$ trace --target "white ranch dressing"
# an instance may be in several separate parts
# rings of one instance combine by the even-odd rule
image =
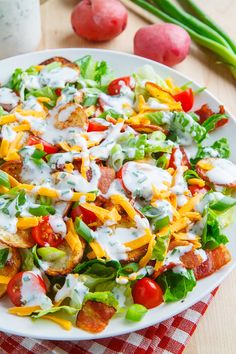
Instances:
[[[131,162],[126,163],[123,173],[123,181],[127,189],[134,195],[143,197],[148,200],[152,198],[153,192],[152,186],[154,185],[159,190],[167,190],[167,184],[171,184],[171,176],[169,172],[155,166],[144,163],[140,163],[131,161]]]
[[[174,186],[171,187],[172,194],[173,193],[177,195],[177,205],[180,206],[184,205],[187,201],[187,199],[184,193],[187,192],[188,192],[187,182],[185,180],[183,176],[185,170],[185,166],[178,166],[174,178]]]
[[[17,133],[13,130],[13,126],[9,125],[10,124],[5,124],[4,126],[3,124],[1,131],[1,135],[2,139],[6,140],[10,142],[14,141],[15,137],[16,139]]]
[[[118,241],[115,235],[115,231],[108,227],[101,227],[92,233],[94,238],[99,244],[106,253],[110,259],[115,260],[125,260],[127,259],[127,255],[126,251],[130,250],[129,249],[125,247],[122,243]]]
[[[33,282],[32,279],[31,274],[34,274],[34,272],[24,272],[22,276],[21,296],[21,300],[24,304],[26,306],[39,306],[43,309],[48,309],[52,307],[52,303],[49,297],[47,297],[39,283],[33,279]]]
[[[104,111],[113,110],[116,112],[125,116],[130,113],[133,106],[133,96],[129,95],[110,96],[104,93],[101,93],[99,96],[102,101],[104,105]]]
[[[204,195],[200,201],[200,202],[195,205],[195,210],[201,213],[201,214],[203,213],[205,208],[213,201],[218,201],[225,197],[222,193],[218,192],[212,192]]]
[[[75,111],[78,106],[75,104],[70,104],[69,106],[65,106],[61,108],[58,114],[58,121],[61,122],[66,122],[73,112],[75,112]]]
[[[49,218],[49,223],[55,233],[59,234],[63,237],[65,237],[66,236],[67,228],[62,216],[56,215],[50,215]]]
[[[148,104],[146,105],[152,109],[156,110],[169,109],[168,105],[161,103],[156,99],[152,97],[149,97],[149,98],[146,104]]]
[[[12,106],[13,109],[18,103],[20,99],[11,89],[3,87],[1,87],[0,90],[0,105],[3,104],[8,104]]]
[[[44,110],[42,106],[38,101],[36,97],[33,96],[29,96],[28,99],[23,102],[23,110],[33,110],[39,112],[43,112]]]
[[[2,228],[7,231],[13,234],[15,234],[17,230],[17,224],[18,220],[15,216],[9,215],[6,214],[0,211],[0,222],[1,228]]]
[[[236,165],[230,161],[226,159],[217,158],[215,159],[210,159],[210,163],[213,167],[212,169],[206,172],[206,174],[210,181],[213,183],[221,185],[227,185],[236,182]]]
[[[116,143],[116,142],[120,135],[120,132],[122,128],[124,123],[122,122],[110,127],[107,131],[107,136],[106,138],[99,146],[93,147],[90,149],[91,156],[102,159],[103,160],[107,160],[109,156],[109,154],[111,150]]]
[[[39,77],[40,77],[40,81],[41,85],[46,86],[48,86],[54,88],[64,88],[67,82],[68,83],[72,83],[76,82],[79,76],[79,72],[76,70],[66,66],[61,66],[63,67],[58,67],[53,69],[49,71],[47,67],[41,70]]]
[[[180,246],[173,249],[167,253],[164,263],[165,266],[167,266],[171,264],[179,265],[183,265],[182,264],[180,257],[191,250],[192,250],[193,247],[191,243],[190,245],[184,246]]]
[[[153,206],[158,208],[162,214],[162,217],[164,217],[168,216],[171,222],[173,219],[173,207],[170,202],[166,200],[161,200],[159,199],[152,203]]]
[[[65,282],[63,286],[57,293],[55,297],[55,302],[60,302],[67,298],[70,298],[70,306],[77,308],[81,307],[85,296],[89,291],[89,290],[83,283],[76,274],[68,274],[65,280]]]

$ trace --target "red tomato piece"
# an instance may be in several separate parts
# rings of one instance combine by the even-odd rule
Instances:
[[[176,169],[177,168],[176,163],[176,153],[178,153],[178,149],[179,149],[182,154],[182,159],[181,164],[182,166],[186,166],[190,168],[190,163],[186,153],[183,147],[178,148],[173,148],[172,151],[169,162],[169,166],[168,167]]]
[[[204,194],[207,193],[210,189],[210,187],[206,185],[204,187],[200,187],[197,185],[189,185],[188,188],[193,196],[198,193]]]
[[[44,216],[37,226],[33,227],[31,230],[31,234],[37,244],[41,246],[45,246],[49,244],[52,247],[56,247],[63,242],[63,238],[61,235],[54,232],[49,222],[49,216]]]
[[[108,126],[106,126],[96,122],[89,121],[88,127],[87,131],[89,132],[98,131],[104,131],[108,129]]]
[[[126,163],[120,170],[116,172],[116,178],[120,179],[121,184],[123,188],[127,194],[130,194],[130,191],[127,189],[123,180],[123,172],[124,174],[126,167]]]
[[[191,88],[189,88],[173,96],[174,100],[181,103],[182,107],[182,109],[186,112],[190,111],[193,106],[194,102],[194,96],[193,92]]]
[[[97,221],[97,219],[96,215],[92,212],[86,209],[79,205],[76,206],[76,207],[71,210],[71,216],[74,221],[76,217],[80,217],[81,216],[83,221],[87,224],[89,224],[93,223]]]
[[[49,143],[38,137],[34,136],[30,136],[28,141],[28,145],[31,145],[42,144],[45,152],[48,154],[52,154],[57,153],[59,149],[55,146]]]
[[[62,90],[61,88],[57,88],[56,90],[55,88],[55,92],[57,96],[61,96]]]
[[[39,293],[46,293],[46,286],[42,278],[38,275],[30,271],[25,271],[27,272],[22,272],[18,273],[12,278],[8,284],[7,288],[7,292],[10,299],[15,306],[21,306],[25,304],[23,303],[22,302],[21,295],[22,279],[23,276],[27,276],[28,278],[27,280],[31,282],[33,288],[37,287]]]
[[[160,305],[163,301],[163,293],[161,287],[153,280],[147,277],[144,277],[136,282],[133,287],[132,292],[134,303],[140,304],[144,306],[149,309],[153,308]]]
[[[134,88],[135,84],[135,83],[133,78],[129,76],[125,77],[123,77],[113,80],[109,85],[107,91],[108,89],[108,94],[112,96],[115,95],[119,95],[120,93],[120,91],[123,86],[127,86],[132,89]]]

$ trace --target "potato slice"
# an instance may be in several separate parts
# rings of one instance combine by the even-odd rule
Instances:
[[[0,275],[3,276],[12,277],[20,270],[21,262],[21,258],[19,252],[16,248],[9,248],[9,249],[11,256],[10,258],[5,265],[4,268],[0,269]],[[0,298],[5,294],[7,287],[8,286],[4,284],[0,284]],[[0,248],[4,248],[4,244],[1,244],[0,242]]]
[[[40,63],[39,65],[47,65],[54,62],[60,62],[63,66],[67,66],[79,71],[79,67],[74,63],[67,59],[63,57],[59,57],[60,56],[56,57],[53,57],[46,60]]]
[[[48,267],[49,268],[45,269],[45,273],[51,276],[61,275],[65,275],[70,273],[77,264],[79,263],[83,256],[83,252],[85,247],[85,243],[83,239],[80,239],[82,244],[82,247],[81,252],[78,253],[72,250],[66,241],[65,241],[57,247],[60,251],[61,250],[65,252],[65,256],[55,261],[51,261],[47,262],[48,266]]]
[[[57,129],[61,129],[61,130],[65,129],[69,127],[78,127],[83,128],[88,122],[88,118],[86,112],[83,107],[79,105],[72,102],[70,102],[60,108],[58,112],[55,117],[55,120],[54,125]],[[67,115],[67,119],[65,121],[65,115]]]
[[[4,171],[13,177],[18,181],[20,181],[21,177],[22,165],[22,161],[16,160],[11,160],[13,161],[8,161],[3,163],[0,167],[1,170]]]
[[[30,229],[20,230],[17,231],[17,233],[13,234],[7,231],[2,228],[0,228],[0,242],[10,247],[23,248],[30,248],[34,246],[35,242],[31,235]]]

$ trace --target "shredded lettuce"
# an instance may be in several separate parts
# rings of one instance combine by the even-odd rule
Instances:
[[[60,311],[64,311],[65,312],[69,315],[73,315],[79,310],[70,306],[60,306],[58,307],[53,307],[49,309],[45,310],[36,311],[30,316],[35,319],[36,319],[44,316],[51,313],[55,313]]]
[[[51,101],[44,104],[50,108],[54,107],[56,104],[57,99],[58,97],[55,92],[55,90],[47,86],[40,89],[34,90],[36,89],[29,90],[31,91],[27,94],[26,95],[26,100],[29,96],[42,97],[46,97],[50,99],[50,100]]]
[[[4,249],[0,249],[0,269],[4,268],[8,258],[9,252],[9,248],[2,248]]]
[[[21,259],[22,257],[22,263],[21,267],[23,271],[29,271],[33,269],[35,267],[34,262],[34,257],[31,249],[20,249]]]
[[[194,165],[200,160],[206,158],[212,157],[223,158],[229,158],[230,154],[230,149],[228,141],[226,138],[221,138],[213,143],[211,146],[204,146],[198,145],[198,149],[197,153],[194,158],[190,159],[191,164]]]
[[[87,294],[86,295],[84,299],[84,304],[85,302],[90,300],[91,301],[100,302],[105,304],[108,306],[114,307],[116,309],[118,308],[119,304],[117,300],[113,294],[109,291],[104,291],[102,292],[96,292],[92,293],[90,292]]]
[[[204,121],[202,125],[205,129],[207,133],[214,130],[216,128],[216,124],[222,119],[227,118],[229,118],[228,114],[224,113],[225,114],[219,114],[219,113],[211,116],[206,120]]]
[[[168,246],[169,235],[168,235],[161,237],[157,237],[155,243],[152,253],[152,255],[151,259],[154,259],[158,261],[163,261],[165,258],[166,251]]]
[[[203,250],[204,249],[213,249],[217,248],[220,244],[225,244],[228,242],[228,238],[221,232],[221,228],[220,224],[218,220],[218,215],[214,211],[209,208],[208,208],[206,216],[206,221],[201,238],[201,242]]]
[[[164,300],[166,303],[180,300],[186,297],[188,292],[192,291],[193,289],[196,285],[196,280],[194,274],[192,270],[187,270],[183,269],[183,272],[179,273],[180,272],[176,273],[174,271],[170,270],[167,271],[163,273],[156,279],[157,283],[161,286],[164,292],[164,297],[163,295]]]
[[[120,268],[121,267],[119,262],[115,261],[110,261],[106,262],[101,260],[97,260],[93,260],[77,265],[74,270],[74,273],[78,273],[80,276],[81,281],[91,290],[89,291],[95,291],[97,286],[101,286],[101,282],[102,283],[116,279],[117,273]]]

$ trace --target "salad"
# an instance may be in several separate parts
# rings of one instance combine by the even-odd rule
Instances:
[[[231,195],[236,185],[236,165],[229,160],[230,148],[226,138],[221,138],[209,146],[205,140],[211,132],[227,123],[229,119],[222,105],[216,113],[206,104],[192,112],[195,93],[187,84],[178,88],[170,78],[162,79],[148,64],[129,76],[116,78],[105,61],[97,62],[89,55],[72,62],[62,57],[54,57],[25,70],[17,68],[12,74],[7,84],[0,87],[0,122],[1,128],[0,159],[0,295],[9,297],[9,314],[53,321],[68,330],[73,326],[94,333],[103,331],[113,316],[124,316],[127,321],[141,321],[148,310],[167,303],[184,299],[196,286],[197,281],[212,274],[229,262],[231,257],[225,245],[229,240],[222,230],[231,222],[236,201]]]

